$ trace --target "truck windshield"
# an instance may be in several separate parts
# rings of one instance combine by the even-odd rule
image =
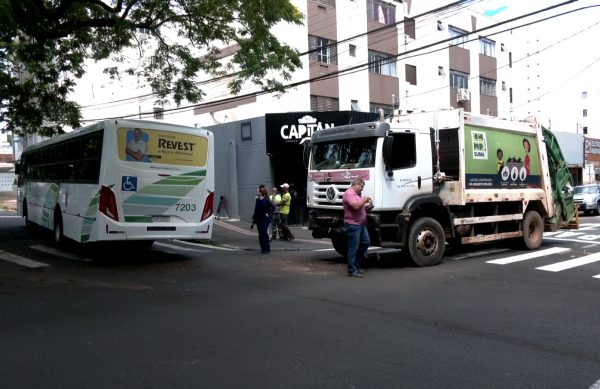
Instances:
[[[344,140],[339,140],[331,142],[317,143],[313,145],[310,169],[316,170],[329,169],[345,169],[373,167],[375,163],[375,154],[377,138],[363,138]]]

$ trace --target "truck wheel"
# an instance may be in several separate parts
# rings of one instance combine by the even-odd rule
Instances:
[[[348,247],[347,241],[345,235],[343,234],[337,234],[333,236],[332,235],[331,239],[333,246],[337,253],[341,255],[345,258],[347,257]]]
[[[413,262],[417,265],[422,267],[435,265],[439,263],[444,252],[445,248],[445,237],[443,229],[439,222],[433,218],[423,217],[414,222],[410,229],[408,240],[408,251]]]
[[[542,243],[543,239],[543,235],[544,225],[542,218],[537,211],[529,211],[526,212],[522,222],[523,241],[525,248],[530,250],[534,250],[540,247]]]

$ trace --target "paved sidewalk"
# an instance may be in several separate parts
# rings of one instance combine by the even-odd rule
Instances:
[[[222,245],[239,249],[259,252],[260,250],[256,228],[250,230],[250,224],[244,221],[236,220],[231,221],[221,220],[215,220],[212,240]],[[276,240],[271,242],[271,251],[298,251],[333,248],[330,240],[326,239],[318,239],[312,238],[311,232],[305,227],[289,227],[296,238],[292,242]]]

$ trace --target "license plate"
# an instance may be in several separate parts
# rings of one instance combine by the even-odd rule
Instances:
[[[152,221],[155,223],[166,223],[170,222],[170,216],[152,216]]]

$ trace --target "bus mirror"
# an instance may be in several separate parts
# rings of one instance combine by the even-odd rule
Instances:
[[[301,142],[301,143],[303,147],[303,163],[305,168],[308,169],[309,160],[312,147],[311,146],[310,138],[304,138]]]
[[[393,145],[394,137],[392,136],[386,136],[383,143],[383,158],[386,171],[390,171],[391,170],[393,155]]]
[[[16,175],[19,175],[20,173],[21,168],[20,167],[20,162],[15,162],[15,166],[14,171]]]

